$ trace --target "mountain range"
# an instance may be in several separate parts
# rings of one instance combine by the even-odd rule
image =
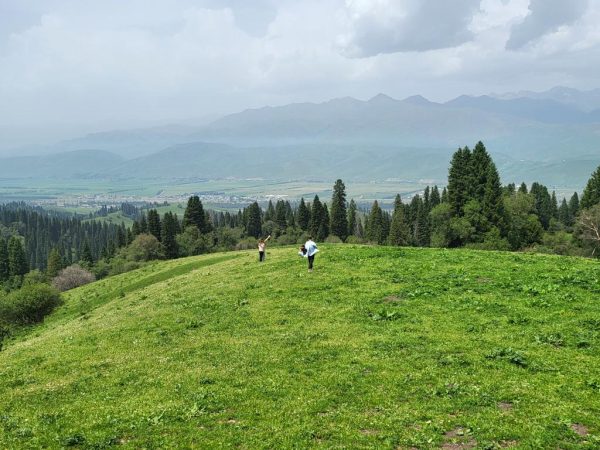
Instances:
[[[482,139],[494,157],[505,181],[538,181],[557,186],[582,186],[591,172],[600,162],[600,89],[584,92],[566,88],[554,88],[549,91],[480,96],[461,96],[444,103],[435,103],[419,95],[400,100],[381,94],[365,101],[347,97],[320,103],[302,103],[252,109],[223,117],[203,127],[176,126],[98,133],[53,145],[53,155],[0,158],[0,178],[66,178],[83,177],[176,179],[181,178],[261,177],[269,179],[332,179],[338,177],[360,180],[377,180],[389,178],[445,180],[450,155],[458,146],[471,145]]]

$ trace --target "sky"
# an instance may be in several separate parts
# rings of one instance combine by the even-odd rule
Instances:
[[[559,85],[585,89],[600,88],[600,0],[183,0],[0,0],[0,152],[28,144],[40,144],[101,130],[143,127],[172,123],[200,124],[222,115],[253,107],[310,101],[317,102],[347,95],[365,100],[381,92],[398,99],[417,94],[440,102],[464,94],[478,95],[494,92],[547,89]]]

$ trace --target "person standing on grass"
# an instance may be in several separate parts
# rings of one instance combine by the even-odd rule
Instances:
[[[304,247],[306,251],[305,255],[308,259],[308,271],[311,272],[313,271],[313,266],[316,253],[319,251],[316,244],[313,240],[312,236],[310,236],[304,245]]]
[[[258,243],[259,257],[259,262],[263,262],[265,259],[266,242],[271,238],[270,234],[266,239],[260,239]]]

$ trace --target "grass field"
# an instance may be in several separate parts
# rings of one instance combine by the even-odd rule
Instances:
[[[322,246],[311,275],[292,247],[270,250],[266,263],[258,264],[254,252],[217,254],[158,263],[66,293],[64,305],[40,325],[7,342],[0,356],[0,448],[106,448],[119,445],[128,448],[443,448],[600,449],[600,265],[596,261],[560,257],[461,250],[414,249],[350,246]]]

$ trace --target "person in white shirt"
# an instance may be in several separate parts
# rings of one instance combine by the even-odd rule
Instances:
[[[266,242],[270,239],[270,235],[265,239],[260,239],[258,243],[259,257],[259,262],[263,262],[265,259]]]
[[[319,251],[316,244],[310,236],[304,245],[306,252],[305,256],[308,258],[308,268],[309,272],[312,272],[313,270],[314,261],[316,253]]]

